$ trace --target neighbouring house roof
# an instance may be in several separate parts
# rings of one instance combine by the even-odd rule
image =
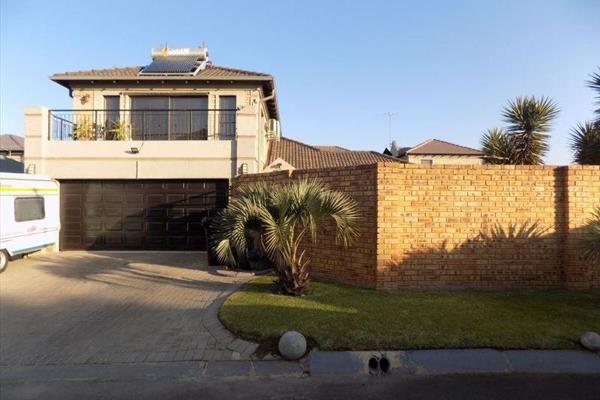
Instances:
[[[374,164],[379,161],[384,161],[401,162],[397,159],[374,151],[358,151],[345,149],[338,146],[312,146],[287,138],[281,138],[279,141],[270,141],[267,159],[267,165],[271,165],[278,160],[282,160],[296,169],[312,169],[351,166]]]
[[[194,75],[140,75],[143,66],[123,67],[103,69],[96,69],[57,73],[50,77],[51,80],[67,88],[71,89],[72,84],[76,82],[117,81],[140,81],[150,82],[173,81],[177,82],[228,81],[256,81],[261,83],[264,93],[266,97],[271,96],[275,91],[275,86],[274,77],[269,74],[259,72],[223,67],[210,64],[204,69],[200,70]],[[273,118],[279,119],[279,115],[276,98],[272,98],[268,103],[270,113]]]
[[[398,155],[399,158],[408,155],[442,155],[465,156],[483,156],[483,152],[477,149],[467,147],[436,139],[430,139],[411,148],[403,148]]]
[[[346,152],[351,151],[351,150],[338,146],[332,145],[328,146],[314,145],[315,146],[311,146],[321,151],[338,152]]]
[[[0,137],[0,150],[5,151],[24,151],[24,139],[23,137],[11,134],[2,134]]]

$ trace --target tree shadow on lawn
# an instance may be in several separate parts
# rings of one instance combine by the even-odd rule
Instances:
[[[275,341],[285,330],[297,330],[316,342],[324,350],[354,350],[434,348],[470,348],[487,347],[507,349],[512,348],[578,348],[577,341],[581,333],[587,330],[600,330],[600,290],[571,292],[561,290],[535,291],[397,292],[380,292],[332,283],[314,282],[313,290],[306,297],[294,298],[273,294],[273,286],[266,277],[250,283],[226,302],[220,313],[221,319],[229,329],[247,339],[263,341]]]
[[[285,330],[296,329],[326,349],[334,350],[354,349],[467,348],[488,347],[504,349],[541,348],[579,348],[578,339],[583,332],[590,330],[600,331],[600,289],[565,290],[559,242],[566,236],[537,222],[526,221],[503,226],[497,224],[451,249],[445,241],[437,248],[419,249],[410,253],[401,261],[389,267],[401,274],[407,269],[417,271],[420,281],[432,282],[417,290],[388,292],[354,287],[342,284],[315,281],[306,297],[281,296],[275,293],[274,277],[263,277],[244,286],[242,290],[227,301],[220,314],[226,326],[234,332],[250,340],[275,341]],[[472,276],[476,290],[465,288],[464,276],[457,275],[455,271],[465,271]],[[437,283],[449,276],[457,276],[456,284],[443,287]],[[568,233],[579,239],[587,239],[586,227]],[[587,269],[590,280],[597,267],[579,260]],[[531,282],[539,282],[542,289],[531,289]],[[442,269],[427,269],[428,265],[441,265]],[[481,281],[489,285],[481,290]],[[543,268],[546,261],[549,268]]]

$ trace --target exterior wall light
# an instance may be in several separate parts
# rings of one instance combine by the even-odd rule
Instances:
[[[139,148],[137,147],[131,147],[130,150],[131,154],[138,154],[139,152]]]
[[[244,175],[242,174],[247,174],[248,172],[248,164],[246,163],[242,163],[240,169],[241,174]]]

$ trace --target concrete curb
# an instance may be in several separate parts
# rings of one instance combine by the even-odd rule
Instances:
[[[555,373],[560,374],[600,374],[600,355],[594,353],[582,351],[525,350],[501,351],[490,349],[447,349],[442,350],[427,350],[376,352],[325,352],[317,351],[310,354],[307,365],[310,376],[319,376],[384,374],[369,369],[369,359],[374,356],[379,357],[385,356],[390,362],[389,374],[420,375],[461,374]]]
[[[600,355],[581,351],[543,351],[533,350],[511,351],[501,351],[490,349],[469,349],[465,350],[430,350],[375,352],[328,352],[316,351],[311,353],[307,359],[298,362],[250,360],[144,363],[24,366],[0,366],[0,382],[98,381],[124,380],[133,379],[152,380],[172,377],[180,379],[212,379],[299,378],[309,375],[313,377],[369,376],[374,372],[369,370],[368,361],[374,355],[379,357],[384,356],[390,360],[391,369],[387,374],[411,376],[492,374],[567,374],[600,375]]]

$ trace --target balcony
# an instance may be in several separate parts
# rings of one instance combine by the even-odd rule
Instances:
[[[149,109],[121,109],[117,110],[93,109],[91,110],[51,110],[48,115],[49,120],[48,139],[52,141],[123,141],[127,140],[162,141],[197,140],[236,140],[237,130],[236,122],[238,109],[171,109],[167,110]]]

